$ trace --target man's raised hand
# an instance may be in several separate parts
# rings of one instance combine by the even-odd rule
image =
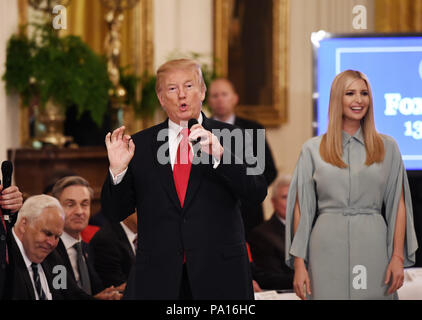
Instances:
[[[108,157],[110,165],[110,169],[114,176],[116,176],[127,168],[134,154],[135,146],[130,136],[124,134],[125,129],[124,125],[111,133],[110,132],[106,135],[105,139],[105,143],[107,148]]]

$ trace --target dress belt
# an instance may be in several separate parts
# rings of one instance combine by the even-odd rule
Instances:
[[[381,214],[381,210],[380,209],[372,208],[325,208],[327,209],[322,209],[318,211],[319,215],[327,213],[332,213],[336,214],[341,213],[345,216],[352,216],[362,214],[368,215],[377,214]]]

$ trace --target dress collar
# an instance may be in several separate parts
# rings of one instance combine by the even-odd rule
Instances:
[[[365,145],[361,127],[360,126],[353,136],[350,135],[344,131],[342,131],[342,136],[343,146],[344,146],[353,138],[359,142],[363,145]]]
[[[169,117],[168,122],[169,130],[174,132],[175,134],[175,136],[177,136],[183,128],[178,124],[177,124],[171,120]],[[198,119],[198,123],[202,125],[203,119],[202,112],[200,112]]]

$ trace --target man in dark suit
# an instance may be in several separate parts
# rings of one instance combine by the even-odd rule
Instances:
[[[55,198],[45,195],[39,195],[28,198],[20,211],[16,224],[8,236],[9,255],[11,271],[6,283],[5,300],[51,300],[74,299],[92,299],[79,288],[67,275],[66,270],[60,269],[62,262],[57,257],[50,259],[54,252],[63,229],[64,221],[64,213],[59,203]]]
[[[274,213],[270,219],[252,230],[249,240],[249,244],[254,262],[258,268],[268,273],[283,275],[285,279],[284,283],[281,282],[283,289],[291,289],[293,281],[293,271],[284,263],[285,251],[285,220],[287,199],[290,181],[290,176],[282,176],[275,182],[271,198],[274,209]],[[258,281],[261,287],[265,288],[262,284]]]
[[[16,212],[22,207],[23,199],[22,194],[17,186],[11,186],[3,190],[3,186],[4,185],[0,184],[0,300],[2,296],[3,298],[5,281],[9,270],[9,255],[7,243],[7,236],[10,230],[13,225],[15,220]],[[7,220],[4,214],[3,210],[11,213]]]
[[[126,284],[131,269],[135,261],[135,255],[137,240],[137,214],[135,212],[120,223],[114,222],[106,222],[96,234],[94,235],[89,244],[89,254],[95,268],[102,281],[105,286],[113,286],[117,287]]]
[[[105,215],[114,220],[122,220],[138,209],[138,243],[135,268],[128,281],[127,290],[133,293],[133,299],[253,299],[252,281],[239,205],[241,201],[248,201],[252,204],[261,203],[266,196],[267,187],[261,166],[251,155],[252,146],[240,154],[232,152],[234,143],[228,134],[236,127],[206,118],[201,111],[206,89],[199,64],[191,60],[181,59],[167,62],[158,69],[156,90],[159,101],[169,118],[160,124],[130,136],[124,134],[124,126],[105,136],[110,166],[110,171],[102,189],[102,206]],[[188,130],[188,122],[191,118],[199,122]]]
[[[88,254],[88,244],[82,241],[81,232],[87,227],[90,215],[90,206],[93,195],[93,191],[88,182],[83,178],[79,176],[67,176],[57,181],[52,190],[52,195],[58,199],[64,210],[65,216],[64,230],[58,242],[56,251],[61,257],[68,272],[80,287],[87,293],[99,299],[111,299],[110,294],[115,294],[116,289],[112,287],[106,289],[96,271]]]
[[[228,80],[224,78],[220,78],[213,81],[210,85],[208,95],[208,103],[212,111],[213,117],[216,120],[232,124],[241,128],[252,130],[253,134],[253,145],[254,155],[257,155],[260,150],[258,150],[258,132],[264,129],[262,125],[254,121],[248,120],[235,115],[235,109],[238,103],[239,98],[232,83]],[[253,205],[242,204],[242,216],[245,228],[246,237],[248,240],[250,231],[255,227],[261,224],[264,220],[263,208],[261,204]],[[265,147],[265,168],[264,175],[267,181],[269,187],[277,176],[277,171],[270,148],[267,142],[261,147]]]

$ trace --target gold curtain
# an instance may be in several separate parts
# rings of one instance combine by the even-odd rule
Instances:
[[[376,0],[375,7],[375,30],[378,32],[422,32],[422,0]]]

